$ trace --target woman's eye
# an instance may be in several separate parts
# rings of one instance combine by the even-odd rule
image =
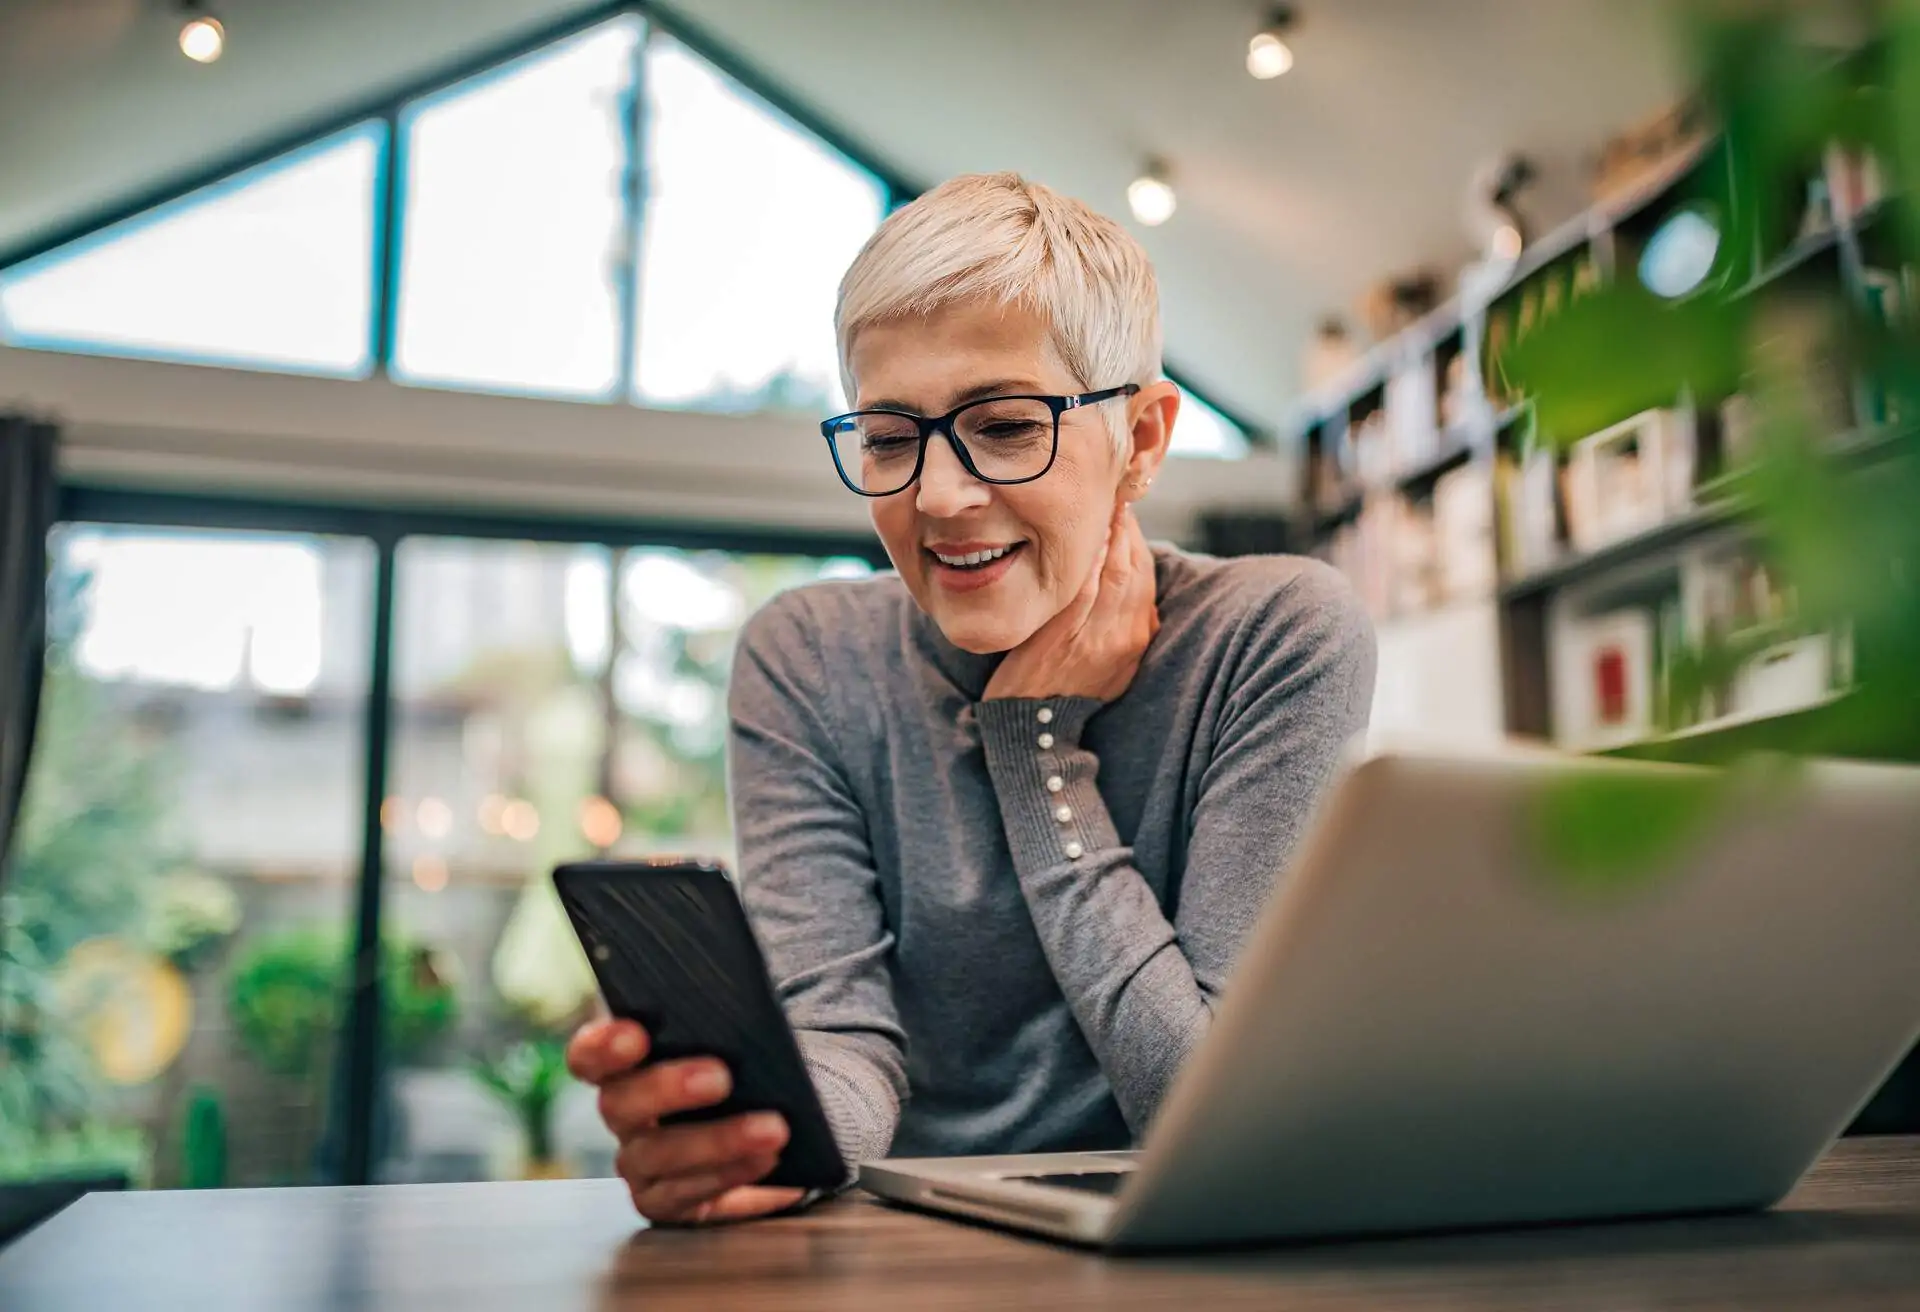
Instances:
[[[1031,439],[1039,433],[1040,425],[1026,421],[1009,420],[991,422],[982,426],[979,432],[982,437],[996,441],[1007,441]]]

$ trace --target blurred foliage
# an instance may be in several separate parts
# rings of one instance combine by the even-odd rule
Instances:
[[[234,964],[229,981],[228,1011],[246,1048],[262,1066],[275,1073],[305,1080],[320,1078],[346,1013],[352,969],[351,949],[340,931],[325,927],[301,927],[254,939]],[[432,1041],[453,1028],[459,1011],[456,993],[427,948],[392,935],[381,944],[381,991],[385,1021],[383,1040],[386,1053],[397,1063],[413,1059]]]
[[[182,1138],[182,1187],[192,1189],[224,1187],[228,1181],[227,1129],[224,1107],[218,1093],[206,1088],[196,1088],[187,1109]]]
[[[144,1187],[152,1177],[152,1154],[147,1132],[138,1126],[100,1119],[89,1119],[64,1128],[49,1131],[32,1138],[8,1136],[0,1138],[0,1182],[82,1176],[113,1175],[122,1177],[133,1187]]]
[[[1552,319],[1506,349],[1501,358],[1507,381],[1530,399],[1537,436],[1564,445],[1647,409],[1672,405],[1683,394],[1722,396],[1734,391],[1745,368],[1744,302],[1704,296],[1677,301],[1662,300],[1632,277],[1621,277],[1597,290],[1574,299]]]
[[[151,899],[146,935],[150,947],[186,973],[203,964],[240,926],[242,914],[238,897],[227,881],[192,870],[180,870],[161,880]]]
[[[1891,318],[1877,314],[1839,280],[1817,292],[1795,284],[1794,325],[1814,339],[1783,331],[1777,296],[1753,294],[1754,253],[1778,250],[1794,233],[1806,187],[1830,141],[1870,146],[1881,153],[1888,195],[1875,216],[1876,226],[1910,264],[1920,247],[1920,5],[1908,0],[1832,4],[1747,0],[1682,6],[1679,30],[1724,138],[1695,201],[1714,207],[1722,223],[1721,274],[1692,295],[1668,301],[1648,291],[1630,269],[1577,299],[1502,352],[1505,380],[1533,403],[1536,440],[1562,446],[1647,408],[1747,393],[1757,402],[1756,451],[1723,489],[1745,509],[1766,555],[1794,585],[1806,630],[1850,626],[1860,655],[1858,687],[1825,715],[1784,717],[1769,750],[1920,760],[1920,348],[1913,305]],[[1819,372],[1827,366],[1865,383],[1899,422],[1875,437],[1871,471],[1849,468],[1836,454]],[[1738,650],[1708,650],[1682,676],[1707,681],[1741,658]],[[1849,27],[1864,39],[1855,49],[1835,51],[1807,34]],[[1860,232],[1847,228],[1838,238],[1844,262],[1858,256]]]
[[[1665,861],[1684,849],[1687,840],[1710,828],[1723,790],[1721,777],[1707,773],[1655,780],[1643,774],[1597,770],[1551,780],[1526,815],[1533,849],[1543,855],[1559,886],[1593,893],[1620,890],[1659,878]]]
[[[512,1111],[523,1134],[523,1145],[529,1164],[550,1163],[554,1154],[554,1113],[557,1101],[569,1082],[563,1043],[555,1039],[540,1039],[514,1044],[496,1059],[475,1061],[470,1067],[476,1080]]]
[[[57,559],[49,582],[51,631],[35,756],[8,881],[0,894],[0,1178],[116,1169],[143,1180],[148,1166],[148,1144],[138,1128],[118,1125],[113,1094],[97,1068],[83,1022],[58,987],[58,969],[74,946],[106,934],[138,939],[148,911],[144,897],[156,871],[178,863],[166,822],[168,765],[157,747],[127,730],[105,701],[105,691],[77,671],[71,655],[87,579]]]

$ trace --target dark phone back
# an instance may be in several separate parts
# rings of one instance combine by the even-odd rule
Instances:
[[[648,1062],[706,1055],[723,1060],[733,1075],[733,1092],[723,1104],[668,1120],[708,1119],[767,1109],[781,1113],[789,1125],[790,1139],[767,1183],[819,1189],[839,1187],[848,1176],[734,887],[721,867],[701,862],[587,862],[560,866],[554,873],[555,884],[613,1015],[642,1023],[653,1040]]]

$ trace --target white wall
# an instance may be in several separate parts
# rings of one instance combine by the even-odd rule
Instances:
[[[465,509],[850,532],[868,531],[866,505],[839,485],[817,427],[795,416],[724,416],[431,390],[378,380],[346,381],[0,347],[0,402],[52,413],[63,424],[63,471],[72,480],[95,484],[377,505]],[[1156,537],[1186,539],[1203,506],[1284,508],[1292,491],[1285,461],[1266,454],[1238,462],[1171,460],[1142,508],[1143,524]]]

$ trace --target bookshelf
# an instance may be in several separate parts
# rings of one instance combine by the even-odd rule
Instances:
[[[1302,468],[1303,530],[1312,550],[1351,576],[1385,636],[1417,629],[1440,612],[1481,607],[1496,637],[1503,735],[1545,739],[1570,749],[1700,761],[1793,741],[1844,714],[1857,663],[1850,632],[1808,633],[1795,626],[1792,584],[1773,577],[1753,531],[1742,460],[1752,441],[1752,403],[1734,386],[1708,397],[1646,395],[1549,445],[1540,441],[1530,399],[1510,392],[1501,368],[1507,349],[1589,291],[1623,278],[1647,281],[1680,230],[1731,192],[1727,142],[1706,135],[1625,191],[1537,240],[1505,274],[1489,277],[1365,354],[1346,374],[1302,401],[1287,436]],[[1787,220],[1757,231],[1749,250],[1721,240],[1697,293],[1743,302],[1790,334],[1809,292],[1870,300],[1888,314],[1911,314],[1920,279],[1869,162],[1834,149],[1808,171],[1805,191],[1775,207]],[[1839,468],[1868,474],[1883,461],[1920,459],[1914,416],[1892,415],[1872,380],[1836,371],[1817,380],[1826,456]],[[1755,650],[1699,687],[1695,646],[1716,648],[1729,632]],[[1824,741],[1857,742],[1861,756],[1881,754],[1872,731]]]

